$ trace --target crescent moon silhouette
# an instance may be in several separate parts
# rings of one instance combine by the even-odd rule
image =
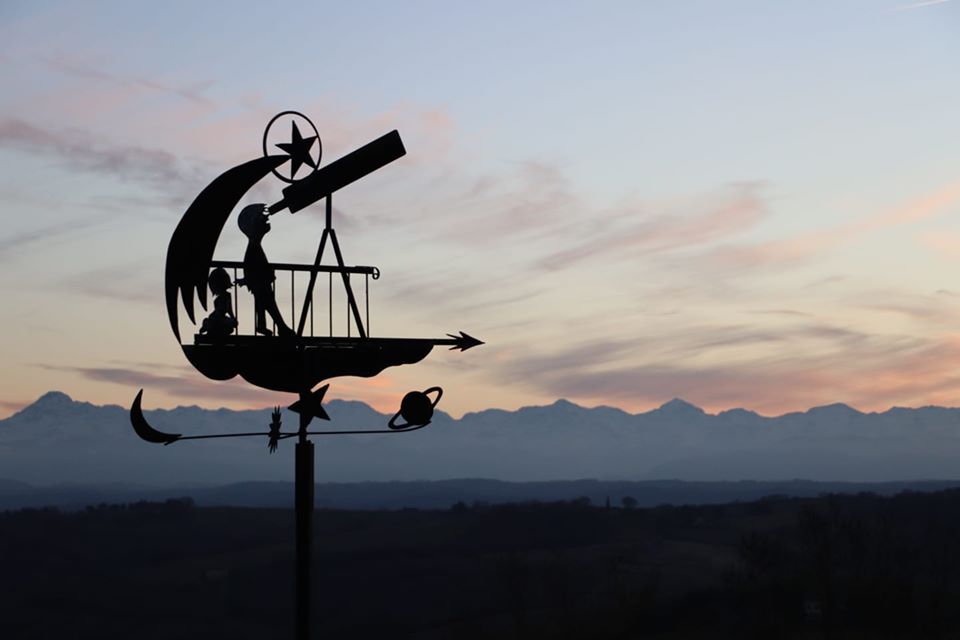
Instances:
[[[130,419],[135,432],[142,439],[151,443],[156,443],[169,444],[181,438],[181,434],[169,434],[158,431],[149,425],[144,416],[142,411],[141,404],[143,389],[141,389],[134,400],[130,410]]]

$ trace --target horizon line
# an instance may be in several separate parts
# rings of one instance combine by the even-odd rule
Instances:
[[[561,404],[568,404],[586,410],[609,409],[622,412],[631,416],[642,416],[676,406],[696,411],[708,417],[716,417],[733,412],[746,412],[765,419],[775,419],[795,414],[805,414],[819,409],[844,408],[860,415],[882,415],[896,409],[917,410],[932,408],[952,410],[960,407],[940,405],[905,406],[893,405],[882,411],[864,411],[844,402],[835,402],[822,405],[816,405],[803,410],[795,410],[773,415],[763,414],[757,411],[743,407],[733,407],[712,413],[691,402],[678,397],[674,397],[646,411],[632,412],[620,407],[607,404],[601,404],[589,406],[564,398],[559,398],[551,403],[523,405],[515,409],[492,407],[476,411],[467,411],[459,418],[454,418],[448,413],[438,409],[438,413],[442,413],[455,420],[461,420],[468,416],[493,411],[508,413],[515,413],[525,410],[546,408]],[[7,420],[38,404],[49,396],[62,396],[73,403],[90,405],[103,408],[116,407],[125,410],[130,408],[117,404],[96,404],[92,402],[77,399],[63,391],[52,389],[40,395],[37,399],[23,403],[8,415],[0,419],[0,423]],[[144,411],[174,411],[178,409],[199,409],[209,411],[224,411],[241,412],[273,410],[276,405],[238,409],[222,406],[205,406],[197,404],[179,404],[172,407],[155,407]],[[368,403],[361,400],[334,398],[329,402],[360,403],[379,415],[389,415],[378,410]],[[0,404],[11,406],[18,403],[0,402]]]

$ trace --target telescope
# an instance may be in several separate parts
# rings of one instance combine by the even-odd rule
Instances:
[[[317,170],[310,175],[289,185],[283,189],[283,199],[267,207],[267,214],[272,215],[284,209],[294,213],[330,195],[334,192],[404,156],[406,152],[398,131],[394,130]]]

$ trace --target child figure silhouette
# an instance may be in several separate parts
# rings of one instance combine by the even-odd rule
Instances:
[[[264,252],[261,243],[264,235],[270,231],[269,220],[265,212],[266,206],[262,204],[254,204],[244,208],[238,216],[238,227],[249,239],[243,262],[244,277],[238,280],[237,284],[248,288],[255,298],[255,333],[269,336],[273,333],[266,327],[266,314],[269,314],[275,323],[280,336],[293,336],[297,335],[285,323],[277,306],[272,286],[275,279],[275,273]]]
[[[237,321],[233,314],[233,308],[232,297],[229,291],[233,283],[225,269],[216,267],[210,274],[208,278],[208,285],[214,296],[213,311],[208,317],[204,319],[199,333],[214,338],[222,338],[231,334],[237,327]]]

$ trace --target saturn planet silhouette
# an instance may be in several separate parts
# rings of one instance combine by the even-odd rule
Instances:
[[[432,387],[422,391],[412,391],[406,394],[402,400],[400,410],[389,420],[388,427],[396,430],[424,426],[429,423],[432,418],[435,407],[444,393],[440,387]],[[406,424],[397,424],[398,418],[402,418]],[[436,393],[436,397],[431,400],[430,394]]]

